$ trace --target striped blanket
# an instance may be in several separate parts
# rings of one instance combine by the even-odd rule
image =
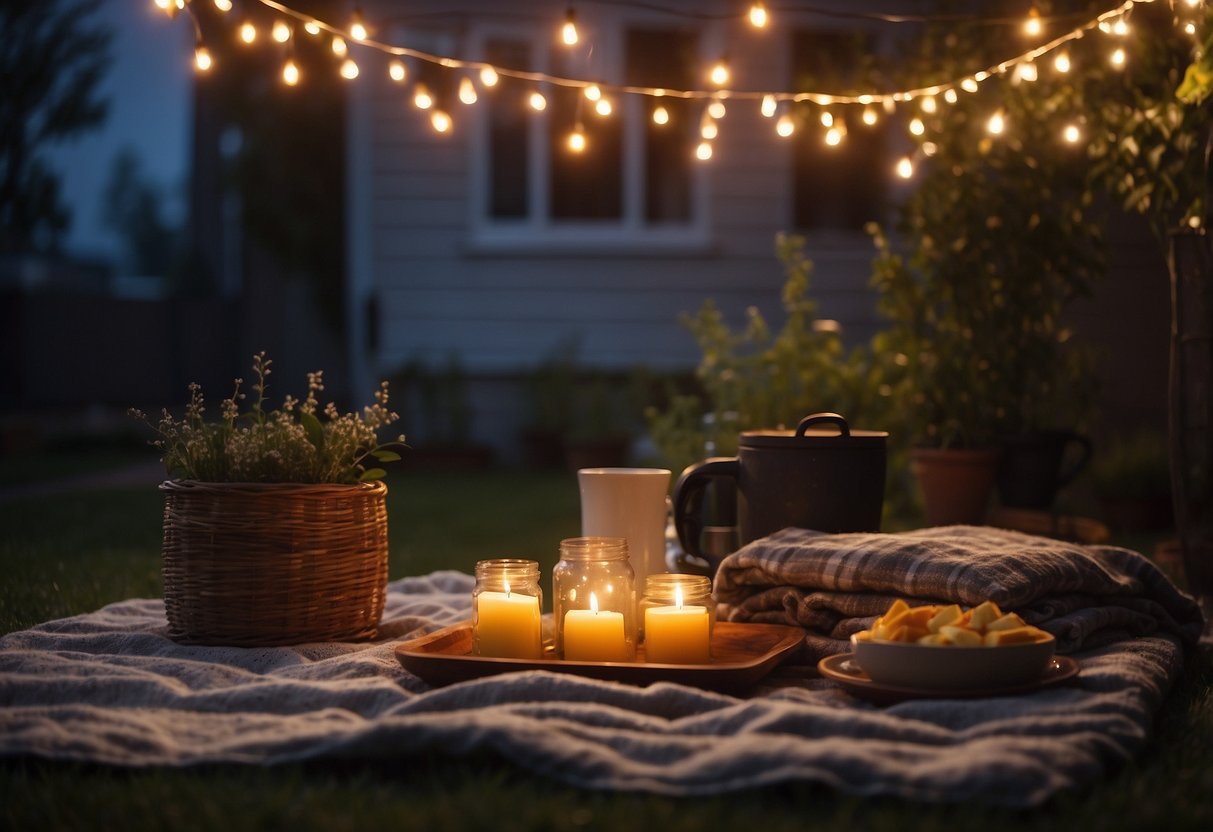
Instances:
[[[817,658],[847,650],[850,634],[866,628],[898,597],[916,603],[958,603],[971,606],[989,599],[1057,637],[1059,652],[1073,652],[1137,636],[1166,632],[1192,644],[1201,636],[1202,619],[1198,604],[1178,590],[1154,564],[1136,552],[1114,546],[1088,546],[987,527],[956,526],[931,528],[896,534],[865,533],[832,535],[793,527],[749,544],[722,561],[713,586],[723,620],[789,623],[806,627],[808,649]]]

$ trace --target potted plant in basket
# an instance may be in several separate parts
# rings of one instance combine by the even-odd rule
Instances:
[[[404,437],[381,445],[377,432],[399,418],[388,409],[388,384],[383,382],[372,404],[359,413],[340,413],[333,402],[321,407],[317,395],[324,390],[322,372],[309,373],[307,395],[302,401],[288,395],[272,410],[265,394],[272,363],[262,352],[253,358],[252,407],[241,413],[242,380],[237,378],[232,396],[222,402],[219,419],[207,421],[201,388],[190,384],[190,399],[181,420],[163,410],[153,445],[161,451],[169,479],[160,486],[166,500],[162,554],[165,603],[170,637],[181,642],[253,646],[367,638],[375,635],[385,599],[388,562],[384,469],[377,464],[398,460]],[[145,414],[131,410],[132,415],[149,423]]]

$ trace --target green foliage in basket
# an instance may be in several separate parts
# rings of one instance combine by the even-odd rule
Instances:
[[[169,477],[207,482],[313,483],[354,483],[381,479],[387,472],[376,464],[399,460],[405,437],[381,444],[377,432],[399,419],[388,407],[388,382],[382,382],[373,404],[358,412],[341,413],[331,400],[322,409],[317,395],[324,390],[322,371],[308,373],[308,393],[302,401],[286,394],[278,408],[271,408],[266,394],[272,361],[262,352],[253,357],[254,399],[250,408],[242,413],[240,403],[246,399],[241,379],[236,379],[233,395],[221,403],[219,421],[206,421],[203,393],[198,383],[189,384],[190,399],[182,419],[177,419],[165,408],[157,425],[152,425],[144,413],[133,408],[129,414],[147,423],[159,436],[151,443],[163,453],[163,460]]]

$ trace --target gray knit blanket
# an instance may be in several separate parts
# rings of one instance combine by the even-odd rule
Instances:
[[[331,643],[257,649],[187,646],[169,641],[162,601],[137,599],[0,637],[0,755],[142,767],[212,763],[268,765],[316,760],[423,761],[435,755],[491,755],[572,786],[678,795],[711,794],[791,781],[817,782],[849,794],[898,796],[919,801],[977,801],[1025,808],[1104,777],[1144,748],[1155,711],[1181,666],[1188,622],[1175,610],[1150,632],[1076,653],[1083,667],[1074,684],[1021,695],[968,700],[914,700],[883,708],[861,702],[802,666],[782,672],[744,698],[663,682],[643,688],[541,671],[502,675],[435,689],[403,669],[393,652],[399,642],[469,617],[473,579],[461,573],[441,572],[391,583],[380,639],[370,644]],[[1122,593],[1091,593],[1090,598],[1129,598],[1142,579],[1107,561],[1102,572]],[[726,566],[721,586],[752,572],[734,571],[760,547],[751,547]],[[746,605],[729,588],[731,616]],[[789,544],[787,536],[775,536],[770,552]],[[922,586],[903,570],[908,589]],[[840,579],[828,591],[846,592]],[[1183,604],[1172,589],[1169,603]]]

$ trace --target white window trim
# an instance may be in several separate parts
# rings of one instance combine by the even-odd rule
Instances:
[[[623,95],[616,102],[616,117],[626,119],[623,134],[623,216],[621,220],[574,222],[552,220],[549,209],[550,111],[529,114],[528,149],[531,174],[528,180],[528,218],[504,220],[489,217],[489,175],[488,108],[473,105],[469,151],[469,233],[465,248],[471,254],[550,254],[589,253],[627,256],[639,253],[703,253],[712,247],[709,218],[710,172],[706,164],[691,168],[691,221],[682,224],[647,225],[644,220],[644,177],[643,138],[646,99],[637,95]],[[531,45],[537,66],[550,67],[551,40],[532,27],[482,23],[468,33],[472,54],[483,60],[486,41],[496,38],[519,40]],[[606,67],[602,75],[605,83],[621,82],[623,41],[627,26],[640,22],[619,16],[601,29],[595,43],[595,60]],[[706,31],[698,37],[703,52]],[[482,100],[493,92],[479,90]],[[598,116],[588,113],[587,121]]]

